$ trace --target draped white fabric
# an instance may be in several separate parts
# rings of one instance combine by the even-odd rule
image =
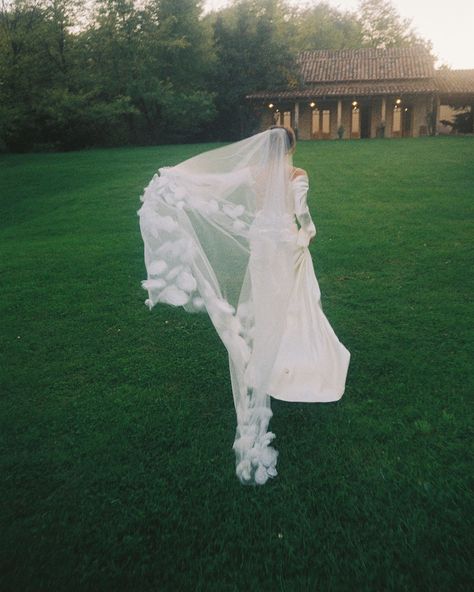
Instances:
[[[292,180],[292,164],[286,132],[282,129],[271,129],[235,143],[199,155],[172,167],[161,168],[145,189],[139,214],[148,278],[141,283],[148,292],[146,303],[150,309],[159,302],[184,307],[188,312],[206,311],[228,352],[233,395],[237,421],[234,449],[236,454],[236,473],[243,484],[263,484],[277,473],[276,466],[278,453],[271,444],[275,436],[268,428],[272,413],[269,396],[289,401],[331,401],[339,399],[343,393],[350,355],[335,335],[321,309],[319,289],[307,245],[316,232],[306,202],[308,183],[307,176],[298,176]]]

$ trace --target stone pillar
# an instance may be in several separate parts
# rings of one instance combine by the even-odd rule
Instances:
[[[433,135],[439,135],[438,127],[439,123],[440,111],[440,100],[439,95],[435,95],[433,98]]]
[[[298,139],[299,131],[299,102],[295,100],[294,111],[294,130],[296,138]]]
[[[386,120],[387,110],[386,108],[387,104],[386,97],[382,97],[381,101],[380,112],[380,119],[377,127],[375,136],[377,137],[384,138],[386,134]]]
[[[336,131],[341,127],[342,123],[342,100],[340,99],[338,99],[337,106],[337,127]]]

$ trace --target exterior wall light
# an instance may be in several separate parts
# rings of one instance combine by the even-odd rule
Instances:
[[[401,100],[399,97],[396,101],[396,104],[399,105],[401,104]]]
[[[313,108],[317,105],[316,104],[314,101],[310,103],[310,107]]]
[[[357,101],[353,101],[352,104],[353,107],[357,107],[358,103]]]
[[[274,104],[273,103],[269,103],[268,106],[271,110],[274,106]]]

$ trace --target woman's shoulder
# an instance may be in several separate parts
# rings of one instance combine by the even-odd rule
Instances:
[[[306,177],[307,179],[307,174],[305,170],[301,168],[293,167],[292,171],[291,172],[291,179],[294,180],[302,177],[302,178]]]

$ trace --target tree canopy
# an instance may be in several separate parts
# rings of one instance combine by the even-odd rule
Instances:
[[[378,48],[400,47],[414,45],[424,45],[427,49],[431,50],[432,46],[431,42],[425,40],[418,36],[413,29],[411,24],[411,20],[400,17],[390,0],[360,0],[360,7],[359,12],[363,43],[371,47]]]

